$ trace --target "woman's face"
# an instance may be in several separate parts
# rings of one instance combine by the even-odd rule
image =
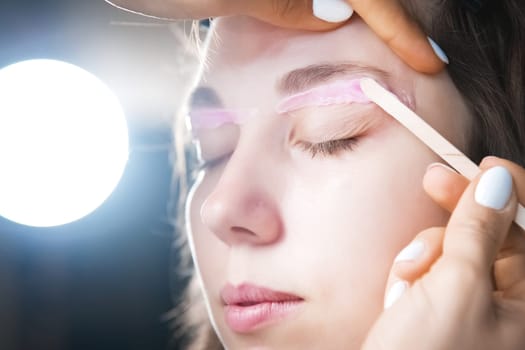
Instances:
[[[416,73],[405,65],[357,18],[334,32],[322,33],[298,32],[276,28],[247,18],[233,17],[216,20],[202,77],[191,104],[194,125],[194,133],[206,165],[189,198],[187,211],[192,252],[202,281],[208,307],[215,329],[228,349],[340,349],[357,348],[382,309],[386,279],[395,255],[423,228],[445,224],[448,216],[427,197],[422,188],[422,179],[428,164],[440,160],[409,132],[375,105],[354,103],[317,107],[320,102],[339,94],[333,82],[344,83],[368,75],[387,86],[449,140],[464,149],[466,144],[465,133],[470,118],[459,94],[446,73],[431,77]],[[304,95],[308,106],[289,113],[279,113],[277,107],[290,96],[321,87],[315,94],[324,96]],[[203,129],[202,114],[206,116]]]

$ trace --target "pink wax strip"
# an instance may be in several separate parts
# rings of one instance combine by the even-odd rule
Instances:
[[[200,109],[195,111],[190,112],[189,118],[190,116],[191,124],[192,128],[197,129],[208,129],[217,128],[227,123],[234,123],[236,119],[235,114],[230,111],[226,110],[218,109]]]
[[[300,109],[308,107],[328,106],[338,104],[348,104],[353,103],[366,104],[371,103],[370,99],[365,95],[361,89],[360,83],[360,79],[354,79],[350,80],[342,80],[333,82],[313,88],[304,92],[299,93],[286,98],[277,106],[277,113],[281,114],[291,112]]]
[[[202,108],[190,112],[189,117],[192,129],[215,129],[227,124],[242,124],[254,116],[258,112],[255,110],[235,110],[216,108]]]
[[[225,124],[231,123],[235,123],[238,119],[237,115],[233,111],[221,109],[211,109],[206,108],[190,112],[189,117],[190,117],[191,125],[193,129],[212,129],[217,128]]]

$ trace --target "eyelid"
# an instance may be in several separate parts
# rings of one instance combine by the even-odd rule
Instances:
[[[219,130],[214,130],[206,129],[198,131],[193,139],[193,143],[198,147],[200,159],[207,161],[213,160],[232,152],[236,147],[240,134],[240,127],[233,125],[226,125]]]
[[[231,157],[232,152],[231,152],[224,155],[214,158],[210,160],[207,160],[202,157],[201,156],[198,160],[198,164],[196,166],[197,170],[210,170],[218,166],[227,160]]]
[[[337,139],[342,139],[362,133],[388,118],[384,113],[371,113],[377,108],[372,103],[365,105],[337,105],[305,108],[301,110],[291,113],[292,120],[294,121],[290,138],[293,143],[297,139],[305,140],[314,143],[319,143]]]

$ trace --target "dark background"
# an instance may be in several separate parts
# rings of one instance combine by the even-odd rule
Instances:
[[[60,227],[40,229],[21,226],[0,218],[0,350],[81,349],[167,349],[169,345],[175,347],[165,315],[172,309],[183,285],[174,279],[176,257],[173,247],[174,234],[170,204],[172,176],[172,134],[170,127],[177,108],[187,89],[194,67],[191,54],[184,47],[184,33],[180,25],[127,13],[112,7],[102,0],[0,0],[0,68],[21,60],[35,58],[54,58],[75,64],[102,78],[119,97],[127,114],[130,132],[130,158],[121,183],[110,198],[93,214],[77,222]]]

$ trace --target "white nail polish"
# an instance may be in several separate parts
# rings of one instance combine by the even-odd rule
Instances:
[[[429,42],[431,45],[435,53],[445,64],[449,64],[449,59],[448,57],[443,50],[432,38],[428,37],[427,37]]]
[[[387,309],[391,307],[404,293],[408,288],[408,283],[405,281],[397,281],[391,286],[385,299],[384,305],[384,309]]]
[[[413,261],[417,259],[421,256],[424,251],[425,247],[424,242],[420,240],[416,240],[402,250],[397,256],[394,261],[394,263],[402,262]]]
[[[512,176],[506,168],[499,166],[490,169],[483,174],[477,185],[475,193],[475,201],[479,204],[486,207],[497,210],[501,210],[505,208],[512,194],[513,184]]]
[[[353,8],[344,0],[313,0],[313,14],[318,18],[327,22],[335,23],[339,23],[347,20],[352,17],[353,12]]]

